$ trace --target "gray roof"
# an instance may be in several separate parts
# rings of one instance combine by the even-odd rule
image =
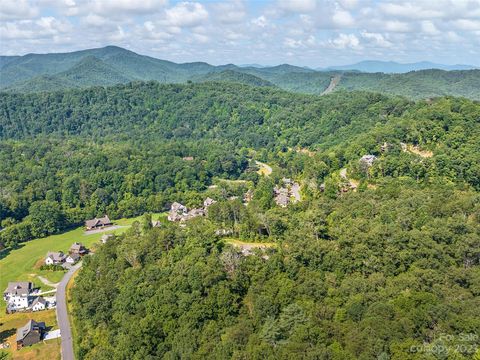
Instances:
[[[65,259],[65,255],[61,251],[59,252],[47,252],[47,258],[50,257],[53,261],[58,262],[60,262],[64,260]]]
[[[75,261],[79,259],[80,257],[81,256],[76,253],[73,253],[68,256],[69,257]]]
[[[38,329],[45,329],[45,323],[43,322],[37,322],[33,320],[29,320],[27,324],[22,327],[17,329],[17,335],[16,340],[19,341],[23,340],[31,331]]]
[[[46,300],[41,296],[40,296],[36,298],[32,304],[32,307],[38,303],[40,303],[44,305],[46,305]]]
[[[86,221],[85,224],[87,228],[91,228],[100,225],[110,225],[111,223],[110,219],[109,219],[108,215],[103,216],[105,217],[91,219]]]
[[[27,296],[33,289],[33,284],[30,282],[9,282],[5,292],[6,293],[23,296]]]
[[[75,242],[70,248],[71,251],[81,251],[79,250],[84,249],[84,247],[82,243]]]

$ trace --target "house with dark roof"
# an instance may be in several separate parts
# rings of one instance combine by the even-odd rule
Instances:
[[[37,322],[33,320],[29,320],[27,324],[17,330],[16,342],[17,346],[17,350],[19,350],[25,346],[30,346],[41,341],[46,328],[44,322]]]
[[[33,283],[29,282],[9,282],[7,288],[5,289],[3,298],[7,303],[7,312],[11,312],[28,308],[32,298],[31,297],[34,289],[33,287]]]
[[[70,248],[69,252],[70,254],[85,255],[87,252],[87,250],[83,244],[78,242],[75,242]]]
[[[105,227],[113,225],[108,216],[109,215],[104,215],[106,216],[100,218],[96,218],[89,220],[85,221],[85,227],[87,231]]]

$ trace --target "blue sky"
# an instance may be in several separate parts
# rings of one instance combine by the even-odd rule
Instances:
[[[470,64],[480,66],[480,0],[419,0],[413,1],[381,0],[292,0],[248,1],[239,0],[219,1],[123,0],[2,0],[0,7],[0,54],[5,55],[70,51],[109,45],[118,45],[139,53],[178,62],[204,61],[214,64],[234,63],[239,64],[255,63],[272,65],[286,63],[316,67],[346,64],[368,59],[391,60],[402,62],[430,61],[449,64]]]

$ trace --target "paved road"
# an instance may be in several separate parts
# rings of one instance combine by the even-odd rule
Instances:
[[[62,360],[74,360],[73,344],[71,331],[69,319],[67,310],[66,295],[66,287],[69,281],[75,272],[81,267],[82,263],[80,262],[72,267],[64,276],[57,288],[56,297],[56,301],[57,305],[56,309],[57,319],[61,334],[61,350]]]

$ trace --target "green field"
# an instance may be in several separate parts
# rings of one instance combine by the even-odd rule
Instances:
[[[118,234],[123,232],[136,220],[140,220],[141,216],[136,218],[114,220],[115,225],[124,226],[124,227],[100,233],[85,235],[83,227],[63,233],[39,239],[32,240],[22,244],[18,249],[14,249],[0,260],[0,290],[5,289],[9,281],[33,281],[35,285],[43,290],[50,290],[51,288],[43,284],[37,276],[39,275],[49,280],[54,283],[59,282],[63,275],[63,271],[41,271],[39,267],[48,251],[62,251],[66,253],[74,242],[81,242],[88,248],[98,244],[100,239],[103,234],[114,233]],[[2,313],[5,308],[5,304],[3,300],[0,309]],[[154,214],[154,219],[158,218],[161,214]],[[3,315],[0,315],[1,322]]]

